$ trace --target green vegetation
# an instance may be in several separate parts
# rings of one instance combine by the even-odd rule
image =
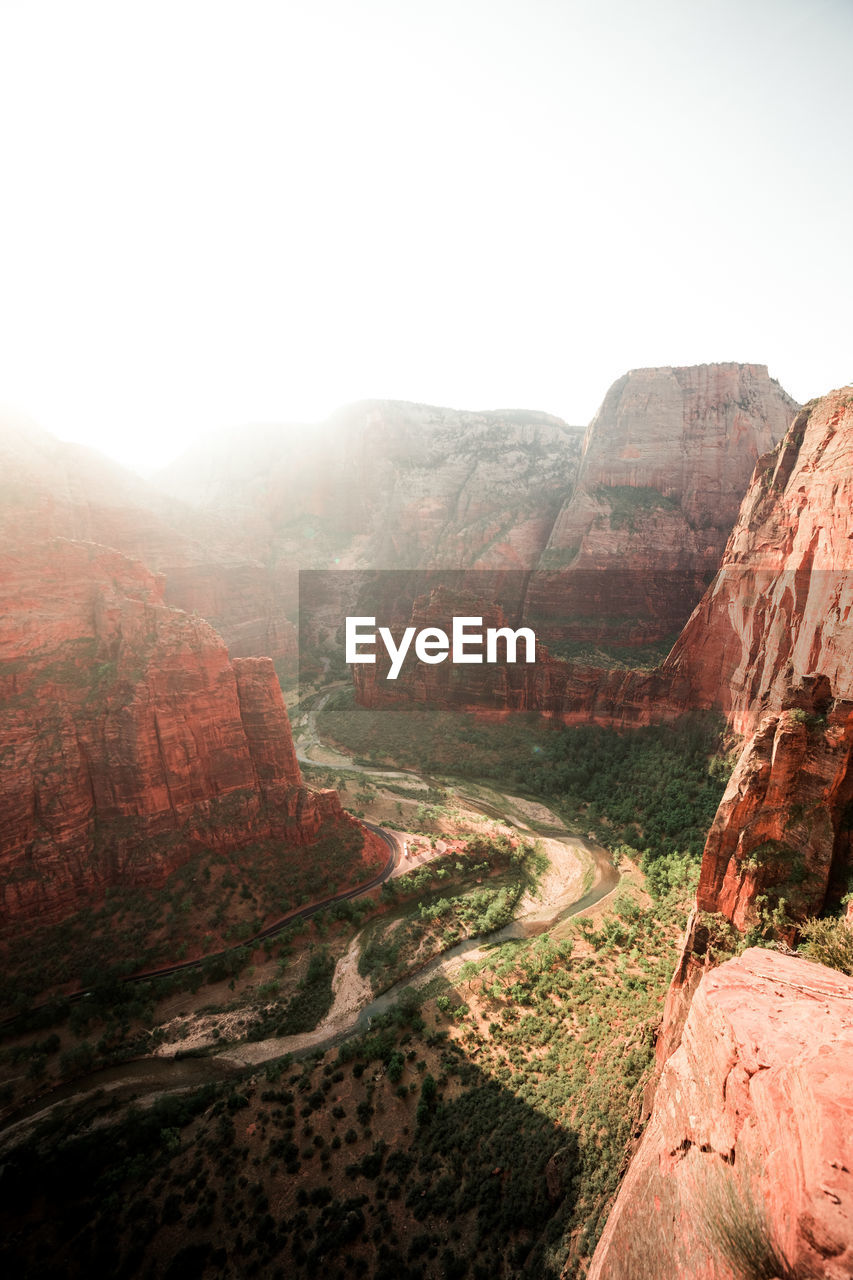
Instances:
[[[594,492],[594,496],[600,503],[609,505],[611,512],[610,524],[615,529],[627,529],[634,531],[638,517],[645,513],[656,511],[678,511],[680,506],[678,498],[665,495],[656,488],[645,486],[615,485],[597,487]]]
[[[41,993],[65,984],[113,988],[121,978],[195,954],[210,954],[230,945],[239,961],[240,945],[271,921],[304,904],[332,894],[346,885],[367,877],[362,862],[363,833],[347,823],[308,848],[277,842],[251,845],[230,856],[208,851],[197,854],[172,873],[158,892],[129,888],[108,889],[102,905],[81,910],[66,920],[30,934],[27,946],[6,947],[0,984],[0,1007],[21,1011]],[[201,978],[212,981],[240,970],[226,957],[201,966]]]
[[[796,708],[791,713],[792,719],[796,722],[805,725],[810,733],[820,733],[827,728],[827,719],[825,715],[809,712],[801,708]]]
[[[558,570],[568,567],[573,561],[580,550],[581,543],[577,542],[562,548],[554,547],[546,547],[540,558],[539,565],[540,570]]]
[[[799,954],[810,960],[829,966],[849,975],[853,976],[853,930],[843,918],[831,918],[821,919],[811,918],[802,927]]]
[[[566,640],[548,641],[547,648],[552,655],[567,661],[608,669],[635,670],[653,670],[665,660],[678,635],[671,635],[657,642],[638,646],[634,646],[603,641],[599,642]]]
[[[601,919],[575,921],[564,938],[503,943],[479,963],[464,966],[456,984],[426,999],[411,991],[364,1035],[294,1067],[272,1064],[262,1076],[165,1099],[145,1111],[115,1112],[115,1103],[95,1098],[83,1112],[56,1118],[5,1156],[0,1178],[0,1249],[8,1274],[56,1274],[56,1258],[69,1280],[103,1274],[314,1276],[486,1280],[498,1275],[556,1280],[568,1257],[568,1276],[580,1276],[592,1251],[630,1145],[653,1051],[654,1031],[693,884],[663,855],[679,888],[665,891],[649,909],[625,892]]]
[[[630,892],[619,893],[609,914],[561,925],[555,936],[495,944],[483,960],[464,965],[452,988],[438,980],[429,997],[404,992],[393,1012],[335,1051],[310,1057],[282,1083],[292,1064],[269,1064],[263,1078],[184,1096],[177,1110],[154,1111],[153,1125],[96,1102],[86,1118],[34,1134],[0,1169],[0,1254],[12,1274],[49,1274],[56,1258],[72,1280],[87,1274],[223,1275],[368,1276],[381,1280],[489,1280],[498,1275],[544,1280],[583,1275],[629,1152],[653,1055],[654,1033],[696,878],[696,860],[729,771],[718,726],[708,719],[621,735],[604,729],[555,729],[530,716],[495,725],[441,711],[369,712],[352,706],[351,696],[335,696],[319,716],[321,731],[364,756],[411,765],[432,775],[429,791],[399,786],[422,804],[425,823],[446,816],[442,774],[492,780],[510,791],[544,798],[576,832],[592,832],[612,850],[642,850],[652,907]],[[493,932],[507,922],[543,867],[540,854],[520,841],[480,836],[391,884],[382,894],[389,913],[368,924],[359,967],[379,990],[468,935]],[[109,943],[122,935],[129,951],[165,945],[193,928],[245,940],[267,902],[295,904],[317,875],[328,893],[328,860],[299,849],[299,864],[282,870],[271,863],[263,892],[247,868],[208,854],[170,879],[156,915],[111,896],[101,920],[92,912],[64,937],[94,966],[110,960]],[[302,979],[285,1002],[274,980],[257,989],[261,1012],[249,1038],[311,1030],[330,1007],[335,940],[313,951]],[[77,1043],[72,1062],[49,1035],[29,1046],[20,1063],[36,1077],[56,1061],[69,1076],[90,1068],[107,1040]],[[119,986],[120,967],[101,986],[117,1028],[126,1017],[121,1001],[150,999],[150,993]],[[315,921],[320,939],[331,922],[360,920],[358,904],[346,904]],[[360,850],[327,850],[336,874]],[[372,798],[373,785],[360,779],[348,788],[360,803]],[[89,1011],[66,1009],[82,1036]],[[233,951],[235,965],[249,963],[248,949]]]
[[[506,836],[470,836],[465,852],[453,852],[383,886],[383,897],[393,902],[412,902],[410,908],[376,920],[366,931],[359,959],[359,973],[370,978],[374,993],[384,990],[403,978],[415,966],[420,966],[465,938],[493,933],[508,924],[514,917],[524,893],[533,889],[548,861],[538,849],[524,842],[515,843]]]
[[[716,1169],[716,1175],[706,1180],[701,1192],[704,1200],[700,1222],[700,1227],[713,1257],[725,1259],[739,1280],[806,1280],[817,1273],[792,1265],[774,1238],[768,1223],[765,1207],[750,1178],[741,1171],[737,1176],[733,1171]]]
[[[287,1005],[283,1010],[275,1003],[266,1016],[257,1021],[250,1030],[248,1038],[254,1041],[274,1036],[289,1036],[313,1030],[328,1012],[333,1001],[332,980],[335,969],[335,960],[324,948],[310,955],[307,971]]]
[[[491,780],[509,789],[549,800],[575,831],[592,834],[610,849],[624,844],[647,852],[646,863],[677,850],[698,858],[733,764],[724,747],[721,724],[713,717],[686,717],[673,725],[644,727],[625,733],[598,727],[555,728],[535,716],[518,716],[499,724],[484,723],[473,716],[432,709],[371,710],[353,705],[352,690],[344,690],[331,700],[318,719],[322,733],[361,756],[378,762],[391,756],[402,765],[427,772]]]

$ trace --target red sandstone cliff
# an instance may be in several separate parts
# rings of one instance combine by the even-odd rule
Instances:
[[[263,655],[296,663],[296,633],[269,567],[258,558],[241,527],[221,517],[199,512],[158,492],[155,488],[98,453],[60,441],[27,421],[0,420],[0,533],[6,541],[37,543],[52,537],[89,541],[120,551],[162,575],[166,602],[204,617],[222,633],[233,656]]]
[[[433,665],[421,664],[411,652],[394,682],[386,678],[391,663],[383,646],[378,646],[376,664],[355,664],[352,669],[357,703],[370,708],[423,705],[474,712],[491,719],[501,719],[518,712],[534,711],[567,724],[595,724],[627,728],[677,716],[688,706],[689,690],[661,677],[659,672],[600,668],[595,665],[558,660],[537,642],[535,663],[524,662],[525,648],[520,642],[516,664],[506,663],[503,645],[499,646],[497,664],[452,664],[449,660]],[[450,635],[454,616],[481,616],[484,628],[511,626],[501,607],[478,596],[438,587],[416,598],[410,613],[403,621],[419,630],[435,627]]]
[[[652,1116],[624,1180],[593,1259],[588,1280],[636,1280],[637,1276],[702,1280],[737,1280],[744,1269],[727,1266],[714,1231],[752,1203],[775,1249],[789,1261],[793,1274],[845,1280],[853,1273],[853,1102],[849,1086],[853,1071],[853,979],[817,964],[754,948],[706,975],[695,994],[680,1046],[666,1063],[657,1091]]]
[[[751,733],[766,712],[778,712],[805,677],[821,676],[827,684],[821,696],[827,706],[834,698],[853,698],[853,388],[848,387],[817,400],[802,409],[778,447],[759,462],[717,576],[685,628],[666,664],[666,671],[685,673],[699,703],[720,706],[738,732]]]
[[[205,621],[164,605],[161,583],[137,562],[95,544],[55,539],[21,544],[0,561],[0,751],[4,783],[0,800],[0,864],[3,886],[0,921],[59,918],[114,884],[156,884],[201,847],[233,850],[260,838],[309,845],[327,823],[349,823],[334,792],[314,793],[303,787],[280,688],[270,659],[229,659],[224,643]]]
[[[574,658],[564,663],[555,656],[565,641],[615,641],[630,646],[667,637],[687,620],[710,575],[717,569],[758,457],[783,436],[797,407],[762,366],[729,364],[633,371],[613,385],[586,434],[577,482],[557,517],[537,569],[523,585],[520,619],[534,628],[541,643],[535,668],[455,669],[442,665],[387,685],[376,670],[355,671],[358,700],[367,705],[426,700],[501,714],[511,710],[537,710],[569,724],[591,722],[620,727],[670,719],[697,705],[730,710],[723,659],[708,654],[705,617],[682,637],[673,655],[659,671],[632,673]],[[447,627],[438,602],[411,621]],[[749,591],[761,588],[756,575]]]
[[[718,364],[678,368],[639,369],[631,372],[613,384],[586,433],[576,487],[557,517],[527,598],[527,616],[538,624],[543,641],[611,638],[637,642],[662,639],[679,631],[718,566],[757,459],[774,446],[787,429],[798,407],[761,365]]]
[[[711,955],[715,913],[743,932],[758,927],[779,907],[795,922],[822,911],[827,901],[843,893],[853,861],[851,835],[853,796],[853,389],[846,387],[804,407],[778,448],[760,461],[718,575],[688,623],[659,676],[691,689],[694,706],[717,706],[746,737],[742,754],[721,802],[704,850],[697,902],[668,998],[658,1048],[660,1066],[677,1044],[691,998]]]
[[[260,549],[274,550],[276,560],[304,568],[533,568],[545,546],[553,521],[576,477],[581,431],[543,413],[510,410],[478,413],[395,401],[366,401],[343,408],[322,424],[257,428],[228,434],[179,460],[157,478],[164,490],[205,510],[236,516]]]

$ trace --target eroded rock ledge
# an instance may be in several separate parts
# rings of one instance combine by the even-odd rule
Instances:
[[[801,1274],[847,1280],[853,1272],[853,1101],[848,1084],[853,1075],[853,979],[831,969],[774,951],[754,948],[705,975],[694,995],[680,1044],[663,1069],[649,1124],[629,1168],[595,1254],[588,1280],[633,1280],[638,1276],[688,1276],[702,1280],[734,1275],[707,1234],[706,1221],[721,1217],[720,1205],[752,1205],[764,1222],[769,1240]]]

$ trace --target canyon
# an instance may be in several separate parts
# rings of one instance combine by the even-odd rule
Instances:
[[[294,661],[297,571],[336,568],[314,631],[332,630],[336,613],[376,571],[402,570],[394,624],[451,631],[453,616],[478,616],[486,628],[537,626],[536,661],[490,665],[408,664],[389,682],[390,653],[352,670],[358,703],[372,709],[419,705],[470,711],[489,721],[533,711],[560,723],[631,727],[672,722],[691,711],[716,713],[740,741],[739,755],[705,844],[697,894],[655,1041],[656,1070],[643,1101],[644,1130],[596,1252],[591,1276],[630,1277],[637,1257],[654,1258],[660,1274],[717,1275],[702,1204],[761,1203],[764,1229],[792,1264],[840,1279],[851,1267],[849,1151],[833,1137],[850,1129],[851,980],[788,953],[804,919],[840,905],[853,865],[853,389],[845,387],[799,409],[759,365],[633,371],[614,385],[585,435],[542,413],[467,414],[400,403],[364,402],[316,427],[250,432],[237,465],[233,440],[179,463],[152,486],[27,426],[9,423],[1,434],[3,555],[0,559],[0,754],[5,774],[0,806],[1,928],[60,921],[116,886],[156,887],[195,853],[269,842],[306,851],[328,833],[360,830],[334,793],[303,784],[278,677]],[[667,640],[679,632],[664,659],[641,670],[630,653]],[[627,649],[620,662],[572,656],[572,645]],[[748,950],[721,964],[745,939],[783,947]],[[486,570],[492,573],[493,599],[478,594]]]
[[[744,737],[743,748],[706,841],[697,894],[656,1042],[657,1084],[650,1123],[628,1170],[595,1257],[590,1276],[629,1276],[631,1226],[654,1205],[656,1224],[644,1247],[662,1271],[689,1256],[698,1276],[715,1274],[709,1248],[689,1225],[701,1222],[705,1158],[693,1152],[717,1154],[726,1165],[760,1172],[761,1191],[738,1185],[728,1199],[743,1205],[751,1195],[766,1206],[766,1231],[803,1273],[843,1277],[850,1273],[852,1192],[842,1139],[850,1124],[849,1074],[851,985],[848,978],[805,961],[756,950],[716,969],[715,951],[739,934],[795,940],[797,924],[837,903],[850,884],[853,793],[853,503],[853,389],[847,387],[809,404],[798,414],[781,444],[759,461],[717,576],[664,664],[664,677],[686,677],[698,706],[716,706]],[[695,1115],[705,1115],[709,1133],[694,1133]],[[728,1176],[717,1162],[715,1177]]]
[[[726,674],[713,668],[705,673],[709,699],[693,678],[700,662],[697,645],[681,637],[678,653],[696,656],[692,667],[679,660],[628,678],[626,672],[641,666],[642,646],[670,644],[689,617],[718,568],[757,461],[782,440],[798,407],[761,365],[722,365],[634,370],[613,385],[585,434],[576,480],[554,522],[547,542],[528,576],[499,593],[505,620],[534,626],[541,645],[534,671],[469,672],[449,690],[449,673],[435,681],[418,672],[411,690],[404,679],[392,690],[374,687],[380,673],[356,672],[359,700],[371,706],[424,697],[425,682],[441,704],[495,712],[534,710],[569,723],[592,723],[625,727],[680,714],[696,705],[720,705],[713,678]],[[440,595],[430,602],[429,574],[423,574],[417,618],[445,630],[453,601]],[[495,588],[460,575],[458,589],[470,592]],[[620,661],[610,662],[595,646],[618,646]]]
[[[224,642],[206,621],[165,605],[161,581],[138,562],[99,544],[58,538],[28,544],[20,540],[5,550],[0,565],[0,686],[3,708],[0,738],[4,783],[0,804],[0,865],[3,871],[2,927],[55,920],[100,899],[110,886],[155,886],[200,849],[234,850],[257,840],[309,847],[324,832],[355,826],[333,791],[311,791],[303,785],[280,687],[270,658],[229,658]]]
[[[840,976],[775,952],[749,951],[746,958],[715,968],[739,937],[795,943],[799,923],[839,903],[853,869],[853,388],[842,388],[799,410],[773,449],[759,457],[716,573],[664,661],[653,671],[638,671],[558,659],[540,644],[536,663],[486,669],[413,666],[391,685],[382,665],[353,671],[358,700],[364,706],[436,705],[473,711],[489,719],[531,709],[566,723],[596,723],[621,727],[674,720],[690,710],[714,711],[741,737],[741,751],[706,841],[696,900],[657,1035],[655,1080],[646,1095],[654,1104],[647,1132],[622,1186],[590,1274],[626,1278],[636,1273],[631,1241],[661,1274],[718,1275],[700,1232],[680,1224],[699,1222],[706,1169],[723,1179],[732,1164],[765,1170],[777,1149],[803,1152],[793,1178],[775,1167],[752,1191],[738,1180],[719,1195],[767,1204],[767,1232],[794,1263],[838,1278],[849,1273],[851,1189],[842,1150],[827,1136],[850,1125],[844,1056],[850,1052],[849,987]],[[411,623],[448,629],[451,616],[481,611],[476,599],[438,588],[416,598]],[[821,1014],[836,1028],[824,1038],[835,1064],[827,1084],[811,1048],[811,1014],[798,998],[799,984],[814,983]],[[752,1097],[750,1057],[758,1044],[766,1057],[775,1093]],[[696,1115],[706,1117],[709,1129],[733,1133],[729,1148],[694,1133]],[[725,1027],[710,1000],[733,983]],[[747,1084],[724,1110],[727,1071]],[[737,1002],[757,1012],[746,1028],[735,1016]],[[839,1168],[843,1185],[818,1195],[811,1182],[827,1187]],[[528,589],[533,600],[546,578],[533,574]],[[502,626],[507,617],[495,606],[487,621]]]

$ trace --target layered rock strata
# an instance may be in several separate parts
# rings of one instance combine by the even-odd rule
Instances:
[[[308,846],[329,825],[349,822],[334,792],[312,792],[303,786],[279,684],[269,658],[231,659],[221,638],[205,621],[164,605],[161,582],[137,562],[95,544],[56,539],[4,555],[0,571],[0,746],[4,783],[0,801],[0,866],[3,872],[2,925],[18,919],[58,919],[116,884],[158,885],[176,867],[200,849],[233,850],[261,838]]]
[[[744,933],[776,916],[776,932],[794,940],[785,920],[801,921],[844,893],[853,863],[853,407],[853,388],[844,388],[804,407],[779,447],[759,463],[717,577],[687,625],[661,674],[691,688],[694,706],[717,706],[745,736],[743,750],[710,831],[703,858],[697,902],[667,1002],[658,1048],[659,1066],[676,1047],[692,993],[714,952],[715,915]]]
[[[717,568],[756,462],[782,438],[798,407],[761,365],[731,364],[633,370],[613,384],[586,432],[577,482],[554,524],[527,599],[526,616],[538,624],[545,643],[568,639],[646,643],[677,634]]]

